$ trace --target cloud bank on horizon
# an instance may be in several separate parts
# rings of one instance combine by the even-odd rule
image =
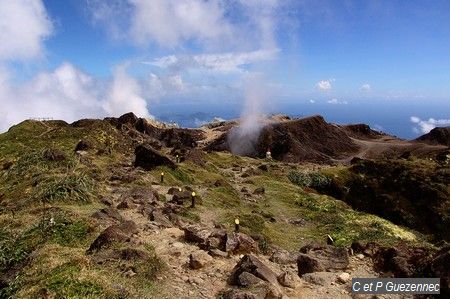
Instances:
[[[245,97],[252,93],[247,91],[249,78],[265,78],[260,82],[274,99],[265,99],[266,103],[273,103],[278,94],[287,94],[292,99],[302,99],[309,104],[320,103],[350,106],[357,99],[370,101],[375,98],[394,99],[406,99],[426,96],[448,100],[450,90],[443,80],[448,62],[440,51],[445,48],[446,37],[450,14],[446,14],[446,4],[434,5],[423,15],[418,15],[416,8],[421,4],[412,2],[398,7],[391,3],[361,4],[353,0],[337,6],[334,1],[228,0],[84,0],[63,4],[42,0],[0,0],[0,132],[27,118],[48,117],[73,121],[80,118],[114,116],[131,111],[142,117],[152,117],[152,105],[165,101],[244,102]],[[432,15],[438,26],[434,32],[433,41],[427,44],[430,49],[426,65],[411,49],[409,42],[412,36],[417,40],[418,53],[422,50],[422,32],[410,29],[410,24],[403,25],[402,21],[412,18],[417,26],[429,26],[421,20]],[[388,59],[394,54],[377,52],[377,45],[390,49],[406,51],[409,55],[400,55],[394,64]],[[416,132],[423,132],[425,128],[448,123],[430,120],[415,122]],[[368,17],[377,17],[384,26],[391,26],[389,32],[365,23]],[[367,45],[360,46],[361,32],[373,38],[373,51],[368,51]],[[434,65],[441,67],[428,77],[421,81],[420,73]],[[398,11],[396,18],[391,18],[385,11]],[[249,103],[245,103],[243,112],[248,114]],[[347,20],[354,22],[357,26],[347,26]]]

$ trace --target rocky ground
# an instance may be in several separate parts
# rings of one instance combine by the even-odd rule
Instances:
[[[450,281],[448,269],[450,255],[448,242],[449,168],[445,161],[436,157],[436,151],[446,153],[444,145],[415,146],[408,157],[390,160],[351,160],[353,165],[323,163],[327,158],[349,160],[342,155],[344,151],[360,157],[361,148],[355,140],[375,142],[391,137],[370,131],[365,127],[339,127],[340,132],[347,132],[349,146],[335,154],[326,154],[313,138],[305,146],[315,147],[313,154],[324,158],[320,164],[312,162],[307,155],[304,161],[282,160],[292,153],[278,154],[279,161],[233,155],[227,152],[217,152],[210,148],[223,142],[221,132],[228,132],[234,123],[212,124],[200,130],[175,129],[127,115],[104,120],[82,120],[70,125],[56,121],[42,122],[26,121],[0,136],[0,298],[349,298],[371,298],[351,295],[351,277],[441,277],[444,297]],[[434,206],[427,209],[430,219],[428,227],[420,224],[421,205],[411,206],[409,189],[416,185],[421,186],[415,191],[434,198]],[[382,210],[364,209],[364,203],[375,201]],[[314,119],[314,133],[323,130],[320,119]],[[235,232],[235,218],[240,220],[239,232]],[[401,296],[379,296],[376,298],[401,298]],[[419,153],[428,155],[425,159],[413,155]],[[195,195],[195,207],[191,207],[193,191]],[[278,136],[268,132],[265,136]]]

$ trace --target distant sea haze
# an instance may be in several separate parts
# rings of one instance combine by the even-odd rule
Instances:
[[[292,117],[303,117],[318,114],[323,116],[327,121],[340,124],[363,123],[370,125],[373,129],[385,132],[403,139],[414,139],[423,134],[419,126],[411,121],[412,116],[425,120],[432,118],[438,120],[450,120],[450,101],[429,101],[423,100],[419,101],[395,100],[366,101],[362,100],[354,101],[347,100],[347,104],[333,104],[326,101],[316,101],[312,103],[308,101],[298,101],[282,102],[276,107],[269,107],[264,110],[268,113],[279,113],[286,114]],[[211,121],[215,117],[226,119],[234,119],[240,117],[240,105],[236,103],[215,104],[207,103],[179,103],[175,104],[156,105],[152,107],[153,114],[158,119],[167,122],[177,122],[180,126],[194,128]]]

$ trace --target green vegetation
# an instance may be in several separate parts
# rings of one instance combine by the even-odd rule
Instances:
[[[311,187],[317,189],[319,189],[330,185],[331,181],[332,180],[328,177],[322,174],[318,173],[304,173],[295,171],[291,171],[288,175],[289,180],[293,183],[298,185],[302,187]]]
[[[54,294],[55,298],[96,298],[103,297],[103,288],[98,284],[89,280],[80,279],[79,276],[81,270],[80,266],[71,262],[70,263],[64,264],[52,270],[45,279],[45,287]]]
[[[43,202],[48,203],[56,201],[64,201],[68,200],[76,202],[88,202],[92,199],[93,195],[94,183],[93,179],[83,172],[78,172],[72,171],[61,177],[50,177],[40,182],[36,189],[35,197]]]

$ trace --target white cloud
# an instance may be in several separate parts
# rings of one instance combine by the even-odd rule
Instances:
[[[21,84],[12,84],[8,70],[0,68],[0,100],[2,104],[0,116],[0,132],[5,130],[12,125],[29,118],[46,117],[65,120],[71,122],[81,118],[108,116],[106,115],[116,116],[131,111],[142,117],[151,117],[147,108],[147,104],[142,95],[142,89],[138,81],[129,76],[126,72],[126,66],[120,66],[115,69],[112,82],[105,85],[68,63],[64,63],[51,72],[41,72],[31,79]]]
[[[189,68],[200,68],[223,72],[230,72],[243,71],[242,66],[264,61],[272,60],[275,59],[279,51],[278,49],[266,50],[261,50],[246,52],[235,52],[211,54],[177,56],[173,55],[161,57],[149,62],[143,62],[143,63],[156,66],[163,68],[177,69],[177,70]]]
[[[141,87],[136,80],[127,74],[126,70],[127,66],[125,65],[119,65],[114,71],[114,77],[106,100],[102,106],[107,114],[117,116],[128,112],[132,112],[141,117],[151,117],[147,109],[147,104],[145,100],[142,96],[142,91]]]
[[[346,101],[341,101],[336,98],[333,98],[329,100],[328,99],[327,103],[332,104],[341,104],[345,105],[349,103]]]
[[[322,91],[329,90],[332,88],[332,83],[336,80],[334,79],[329,79],[327,80],[322,80],[317,83],[316,84],[316,88]]]
[[[91,0],[88,4],[94,21],[105,24],[113,37],[130,38],[132,42],[138,45],[145,46],[155,43],[160,46],[168,48],[178,47],[187,41],[193,40],[202,43],[218,42],[218,41],[232,38],[232,26],[225,16],[225,5],[223,1],[183,0],[115,0],[111,1]]]
[[[5,0],[0,0],[0,61],[9,60],[27,60],[42,57],[44,50],[43,42],[52,32],[52,24],[47,14],[44,6],[41,0],[15,0],[11,1]]]
[[[367,92],[371,90],[371,88],[370,84],[366,83],[364,84],[360,87],[361,92],[362,91],[363,91]]]
[[[312,99],[308,101],[312,104],[316,103],[315,102],[315,100],[312,100]]]
[[[450,124],[450,119],[438,119],[430,118],[427,120],[423,120],[416,116],[410,116],[410,121],[415,124],[417,124],[413,127],[413,131],[418,134],[425,134],[431,131],[433,128],[441,126],[449,126]]]
[[[282,9],[289,3],[276,0],[257,1],[251,0],[235,0],[231,1],[221,0],[117,0],[104,1],[100,0],[88,0],[88,9],[94,22],[104,25],[113,38],[125,39],[136,45],[143,46],[157,45],[161,47],[171,49],[183,47],[185,42],[194,42],[202,47],[238,49],[249,48],[276,48],[275,32],[279,22],[289,19],[288,9]]]

